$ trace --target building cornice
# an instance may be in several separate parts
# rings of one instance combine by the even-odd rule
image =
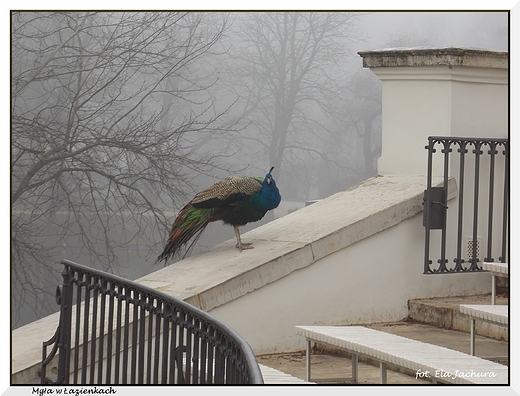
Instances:
[[[450,68],[456,67],[477,68],[508,69],[509,63],[508,52],[491,51],[482,49],[449,47],[441,48],[418,47],[416,48],[390,48],[357,52],[363,59],[363,67],[369,68],[392,67],[437,67],[442,66]]]

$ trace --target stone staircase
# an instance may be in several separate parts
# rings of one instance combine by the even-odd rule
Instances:
[[[461,314],[459,306],[463,304],[473,304],[482,305],[491,304],[491,294],[483,295],[421,299],[409,300],[409,317],[399,322],[365,324],[366,327],[432,344],[441,346],[468,354],[470,350],[470,319],[467,315]],[[508,328],[477,321],[476,356],[505,365],[509,365],[509,335]],[[351,369],[350,353],[323,345],[319,345],[313,351],[313,371],[317,378],[339,378],[329,382],[333,384],[349,383],[340,378]],[[305,351],[259,356],[259,362],[301,379],[305,379]],[[362,384],[377,384],[379,380],[379,371],[378,362],[369,358],[359,357]],[[404,371],[396,367],[390,367],[391,382],[397,384],[425,384],[430,382],[415,377],[410,372]],[[497,295],[496,305],[508,305],[507,294]]]
[[[409,316],[409,320],[420,323],[441,328],[460,331],[469,333],[470,329],[470,321],[468,316],[460,312],[459,306],[462,304],[490,304],[491,299],[490,295],[477,295],[475,296],[451,297],[410,300],[408,303]],[[507,327],[497,325],[480,321],[476,322],[476,334],[486,337],[502,341],[508,341],[509,337],[509,332]],[[508,305],[508,297],[505,295],[497,295],[496,302],[497,305]]]

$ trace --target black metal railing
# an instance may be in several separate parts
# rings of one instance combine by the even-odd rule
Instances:
[[[424,274],[477,272],[482,270],[480,262],[508,262],[509,226],[508,222],[509,208],[509,140],[503,139],[441,137],[430,137],[427,148],[428,154],[427,187],[424,198],[425,252],[424,267]],[[447,203],[449,181],[450,177],[455,177],[458,187],[458,196],[453,205]],[[434,180],[436,171],[442,180],[439,186]],[[453,257],[453,264],[449,264],[449,256]],[[435,155],[439,146],[441,155]],[[434,266],[433,258],[438,258]]]
[[[262,384],[263,380],[257,361],[248,343],[231,328],[198,308],[161,292],[104,272],[64,260],[63,282],[57,289],[56,298],[61,308],[58,328],[51,340],[43,343],[41,378],[42,383],[73,384]],[[58,352],[57,377],[50,380],[48,366]],[[52,349],[48,354],[46,349],[52,345]]]

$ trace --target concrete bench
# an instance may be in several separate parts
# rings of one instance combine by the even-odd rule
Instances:
[[[491,302],[494,306],[496,299],[496,277],[508,277],[508,263],[486,262],[482,262],[482,268],[483,270],[491,272],[492,276],[492,293]]]
[[[475,321],[479,320],[508,327],[508,305],[477,305],[461,304],[459,308],[460,312],[469,316],[471,320],[470,331],[470,354],[475,355]]]
[[[296,326],[297,334],[306,338],[307,344],[306,367],[306,380],[311,382],[311,343],[316,342],[351,352],[352,356],[352,379],[357,383],[357,371],[358,355],[370,358],[380,362],[380,378],[382,385],[387,382],[386,377],[387,363],[412,371],[416,377],[425,379],[429,378],[434,382],[461,384],[508,384],[508,367],[503,365],[443,347],[418,341],[360,326]]]

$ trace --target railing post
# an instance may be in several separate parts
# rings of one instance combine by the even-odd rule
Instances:
[[[457,242],[455,264],[455,271],[463,271],[463,266],[464,260],[462,256],[463,230],[463,219],[464,197],[465,163],[465,157],[468,152],[466,147],[468,143],[466,140],[461,139],[458,143],[459,143],[459,147],[458,152],[460,153],[459,166],[459,176],[458,207],[457,232]]]
[[[65,264],[62,274],[63,281],[61,286],[57,289],[57,298],[61,306],[60,311],[60,315],[59,350],[59,358],[57,384],[68,384],[69,380],[71,347],[70,343],[71,339],[72,302],[71,272],[69,266]]]
[[[430,137],[428,140],[428,145],[425,147],[428,151],[428,162],[426,188],[423,205],[424,216],[425,238],[425,249],[424,264],[423,273],[425,274],[430,273],[431,269],[430,268],[431,260],[429,259],[430,255],[429,251],[430,249],[430,212],[431,200],[430,196],[428,192],[431,187],[432,181],[432,171],[433,153],[435,152],[434,143]]]

